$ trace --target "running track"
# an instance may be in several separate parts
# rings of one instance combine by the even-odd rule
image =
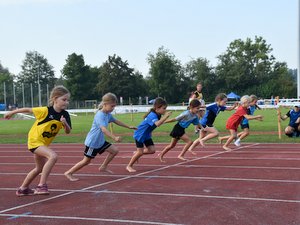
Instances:
[[[78,172],[79,182],[70,182],[64,177],[63,173],[82,158],[83,145],[77,144],[53,144],[52,148],[59,154],[59,159],[49,178],[48,184],[51,194],[47,196],[37,196],[15,197],[15,190],[20,185],[28,171],[34,166],[32,154],[26,150],[26,145],[0,145],[0,225],[11,225],[16,224],[29,225],[78,225],[147,224],[168,225],[166,224],[243,225],[293,225],[300,224],[300,144],[269,144],[247,143],[231,152],[224,152],[219,145],[211,144],[204,148],[197,147],[197,157],[187,153],[188,161],[183,162],[176,158],[183,145],[179,145],[166,155],[167,162],[163,164],[156,158],[157,154],[143,157],[136,166],[137,173],[129,174],[125,168],[135,148],[133,144],[116,144],[121,152],[112,162],[110,168],[115,174],[99,173],[98,168],[105,155],[97,156],[90,165]],[[160,150],[167,144],[156,144],[156,150]]]

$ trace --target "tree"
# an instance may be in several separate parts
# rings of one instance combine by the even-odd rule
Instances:
[[[185,69],[186,76],[190,79],[189,84],[189,90],[190,92],[194,90],[197,84],[197,83],[201,82],[203,86],[203,90],[204,98],[205,100],[214,101],[214,98],[217,93],[217,91],[215,87],[216,85],[216,81],[215,74],[213,70],[214,68],[210,66],[209,67],[209,62],[207,59],[203,58],[199,57],[201,58],[194,59],[187,63]]]
[[[14,75],[10,73],[8,69],[3,67],[1,63],[0,64],[0,86],[1,84],[0,91],[0,103],[5,103],[10,104],[8,103],[13,103],[13,93],[12,89],[13,85]]]
[[[47,59],[42,55],[36,51],[29,51],[31,52],[26,52],[25,57],[21,66],[22,70],[21,71],[17,76],[17,79],[19,83],[38,84],[39,81],[41,85],[42,86],[46,86],[46,84],[53,86],[56,80],[54,71],[52,66],[49,64]]]
[[[83,55],[78,55],[73,53],[67,57],[66,62],[62,70],[62,75],[65,80],[66,87],[68,88],[71,93],[73,100],[83,101],[83,100],[99,98],[96,93],[95,89],[97,81],[98,68],[94,67],[94,68],[89,66],[85,64]]]
[[[164,49],[164,47],[160,47],[155,55],[149,53],[147,60],[150,65],[150,69],[149,73],[150,75],[149,80],[150,88],[150,92],[154,97],[159,96],[166,98],[167,101],[171,103],[176,103],[182,100],[182,96],[186,95],[186,89],[182,89],[181,83],[183,80],[184,76],[182,68],[180,62],[175,58],[174,54],[170,53],[167,49]]]
[[[255,94],[262,97],[262,91],[259,87],[269,80],[271,75],[272,67],[275,61],[275,57],[271,54],[272,50],[271,46],[267,44],[265,40],[261,37],[255,37],[254,43],[249,37],[244,41],[239,39],[232,42],[229,46],[224,54],[218,56],[219,62],[221,62],[217,65],[216,70],[217,77],[219,84],[224,84],[220,88],[223,92],[233,91],[240,94],[249,94],[249,89],[253,90],[253,86],[257,87]]]
[[[22,94],[23,84],[26,91],[25,96],[25,102],[30,102],[30,92],[31,86],[33,89],[35,102],[39,95],[38,92],[39,87],[37,86],[40,85],[41,97],[42,102],[47,102],[47,95],[46,95],[49,90],[53,88],[56,81],[55,74],[52,66],[49,64],[47,59],[42,55],[36,51],[30,51],[25,53],[25,58],[22,63],[21,68],[22,68],[21,72],[17,76],[17,82],[16,86],[18,98],[20,99]]]
[[[99,81],[97,85],[97,90],[103,95],[108,92],[112,92],[118,96],[124,99],[135,99],[141,96],[145,96],[147,93],[146,84],[143,78],[142,74],[129,67],[128,61],[123,61],[122,58],[114,54],[113,56],[108,56],[107,61],[102,64],[99,69]]]

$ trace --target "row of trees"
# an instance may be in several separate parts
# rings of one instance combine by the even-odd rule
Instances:
[[[53,68],[45,57],[36,51],[27,52],[19,74],[14,75],[0,64],[0,84],[6,82],[7,93],[16,85],[16,90],[24,90],[29,90],[29,84],[32,93],[37,91],[39,83],[42,91],[57,84],[63,84],[71,91],[73,101],[83,101],[87,99],[100,99],[105,92],[113,92],[124,99],[130,99],[136,104],[139,96],[153,98],[160,96],[166,98],[169,103],[177,103],[186,101],[191,93],[195,88],[197,82],[201,81],[204,87],[203,92],[206,101],[213,101],[216,93],[234,91],[240,95],[247,94],[255,94],[262,98],[270,98],[270,96],[296,97],[296,70],[289,70],[285,62],[278,62],[272,54],[272,49],[261,36],[253,40],[249,38],[245,40],[238,39],[230,43],[225,53],[219,55],[217,64],[214,68],[207,59],[201,57],[191,60],[184,65],[166,48],[160,47],[155,54],[149,53],[147,58],[150,68],[148,76],[130,67],[128,62],[116,55],[108,56],[107,60],[99,66],[91,66],[86,64],[83,56],[75,53],[68,56],[59,78],[55,77]],[[0,104],[4,95],[4,90],[0,87]],[[21,91],[17,91],[17,99],[21,99]],[[29,102],[29,94],[25,95],[25,102]],[[6,94],[8,98],[12,98],[11,94]],[[42,97],[44,102],[46,97]]]

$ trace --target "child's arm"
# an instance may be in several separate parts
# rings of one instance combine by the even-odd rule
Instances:
[[[116,136],[111,133],[105,126],[101,126],[100,128],[105,135],[113,139],[114,141],[119,142],[121,141],[121,137],[120,136]]]
[[[122,127],[129,128],[127,129],[132,129],[136,130],[138,128],[134,126],[129,126],[126,124],[116,119],[114,122],[116,124]]]
[[[285,120],[289,117],[285,114],[283,117],[280,112],[277,112],[277,114],[279,114],[281,120]]]
[[[64,127],[65,133],[68,134],[71,132],[71,128],[69,124],[67,123],[66,119],[62,116],[61,115],[60,121],[63,123]]]
[[[14,114],[21,113],[33,113],[32,108],[19,108],[21,109],[17,109],[9,112],[4,115],[5,120],[6,119],[10,119]]]
[[[163,123],[169,123],[177,121],[176,118],[172,118],[167,120]]]
[[[227,111],[231,111],[235,109],[238,105],[240,103],[236,102],[232,105],[233,106],[227,107],[226,108]]]
[[[159,120],[155,122],[155,125],[158,127],[163,124],[172,113],[171,111],[167,112],[166,112],[164,116]]]
[[[263,117],[262,115],[256,115],[256,116],[245,114],[244,117],[249,120],[254,120],[254,119],[262,121]]]

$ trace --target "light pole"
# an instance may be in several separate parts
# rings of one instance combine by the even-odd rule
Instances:
[[[39,106],[42,106],[41,101],[41,95],[40,80],[40,67],[39,58],[38,61],[38,94]]]
[[[298,52],[297,50],[298,56],[298,60],[297,77],[297,99],[300,98],[300,0],[298,0],[298,44],[297,48]]]

